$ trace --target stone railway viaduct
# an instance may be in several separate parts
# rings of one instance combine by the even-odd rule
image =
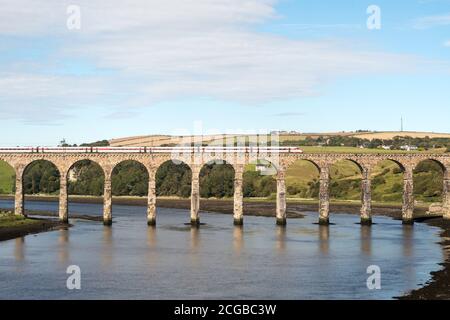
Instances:
[[[362,197],[361,220],[362,224],[371,224],[371,172],[378,163],[384,160],[394,161],[402,169],[404,178],[402,218],[404,224],[413,223],[414,211],[414,197],[413,170],[421,161],[432,160],[439,164],[444,172],[443,191],[443,214],[445,219],[450,219],[450,154],[427,154],[423,153],[405,154],[318,154],[271,152],[264,154],[252,154],[241,152],[216,153],[212,152],[203,152],[175,155],[171,152],[161,153],[125,153],[121,152],[105,153],[73,153],[69,152],[59,153],[0,153],[0,160],[4,161],[14,168],[16,174],[15,213],[19,215],[25,215],[24,206],[23,177],[25,169],[33,162],[39,160],[45,160],[54,164],[60,173],[59,218],[63,221],[68,221],[68,196],[67,187],[69,170],[78,162],[82,160],[89,160],[98,164],[103,170],[105,179],[104,188],[104,200],[103,219],[105,225],[110,225],[112,221],[112,205],[111,178],[114,167],[124,161],[131,160],[141,163],[148,171],[149,179],[147,217],[149,225],[154,225],[156,221],[156,186],[155,180],[156,172],[160,165],[167,161],[176,159],[185,163],[189,166],[192,172],[191,205],[190,215],[191,223],[195,225],[199,223],[199,205],[200,195],[199,176],[201,168],[212,161],[223,160],[233,166],[235,174],[234,181],[234,222],[237,226],[243,223],[243,175],[245,165],[256,160],[263,160],[271,162],[277,170],[276,178],[277,184],[276,217],[277,224],[286,225],[286,197],[285,174],[290,165],[299,160],[305,160],[314,164],[320,172],[319,224],[329,224],[329,195],[330,167],[335,163],[342,160],[350,160],[360,168],[362,176]]]

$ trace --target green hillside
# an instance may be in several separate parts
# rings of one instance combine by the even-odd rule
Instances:
[[[14,182],[15,176],[13,168],[11,168],[8,164],[3,161],[0,161],[0,194],[7,194],[12,193]]]
[[[403,173],[397,164],[391,161],[382,161],[374,169],[372,173],[372,200],[382,202],[400,202],[402,199],[403,183]],[[361,196],[361,174],[358,167],[353,163],[349,161],[341,161],[332,166],[330,173],[331,178],[330,189],[330,194],[332,198],[343,200],[359,200]],[[287,193],[289,197],[308,198],[318,198],[319,178],[317,167],[307,161],[297,161],[288,170],[286,174]],[[417,200],[428,202],[437,202],[442,200],[443,173],[439,165],[431,161],[423,161],[417,168],[414,173],[415,196]]]

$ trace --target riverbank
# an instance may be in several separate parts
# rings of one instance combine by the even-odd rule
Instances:
[[[14,215],[11,211],[2,211],[0,214],[0,241],[3,241],[25,236],[31,234],[55,230],[61,228],[66,228],[70,226],[57,220],[37,218],[27,218]]]
[[[439,265],[443,267],[440,271],[431,272],[431,280],[423,287],[413,291],[402,297],[399,297],[400,300],[450,300],[450,221],[439,218],[434,218],[423,221],[432,226],[438,227],[442,230],[440,235],[441,239],[440,244],[443,246],[445,261]]]

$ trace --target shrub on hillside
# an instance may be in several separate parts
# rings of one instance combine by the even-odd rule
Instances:
[[[403,191],[403,185],[400,183],[394,183],[391,188],[390,191],[392,193],[397,193],[401,194]]]
[[[381,185],[386,183],[386,178],[385,180],[384,176],[380,175],[374,178],[372,182],[374,186],[376,186]]]
[[[392,169],[392,173],[395,174],[402,174],[403,172],[401,168],[400,167],[396,167]]]

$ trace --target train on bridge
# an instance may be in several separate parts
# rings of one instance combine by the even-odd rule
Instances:
[[[297,147],[273,147],[269,146],[259,147],[225,147],[205,146],[183,147],[94,147],[90,146],[88,147],[22,147],[0,148],[0,153],[59,153],[57,154],[66,153],[151,153],[230,153],[303,153],[303,150]]]

